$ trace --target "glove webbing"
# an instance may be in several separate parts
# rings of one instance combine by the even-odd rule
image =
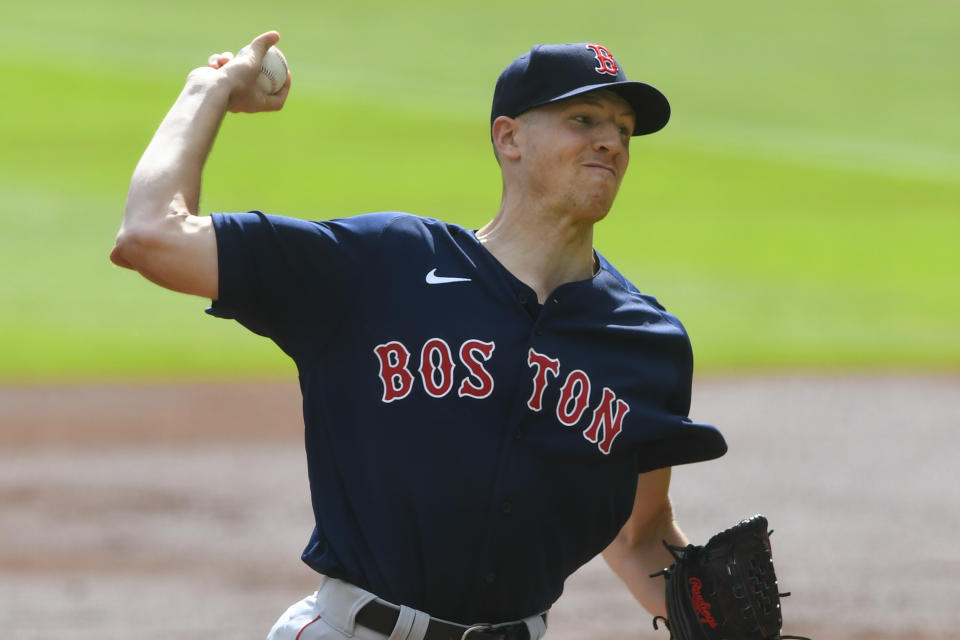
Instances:
[[[680,547],[662,541],[675,560],[673,566],[653,574],[649,577],[665,576],[666,580],[666,599],[670,613],[680,610],[681,602],[690,602],[688,594],[683,591],[687,588],[717,589],[717,585],[706,585],[701,582],[694,568],[703,563],[709,563],[717,558],[711,553],[727,552],[721,546],[750,528],[759,529],[759,539],[767,538],[764,542],[769,553],[769,537],[774,531],[766,532],[766,519],[761,516],[756,516],[735,527],[716,535],[705,548],[692,545]],[[781,622],[778,610],[776,613],[776,632],[766,637],[760,617],[769,621],[774,607],[780,609],[776,596],[787,597],[790,593],[770,592],[769,587],[776,585],[772,564],[768,567],[751,556],[744,572],[739,572],[736,566],[736,558],[728,558],[726,573],[731,576],[739,573],[750,583],[756,605],[748,604],[747,590],[743,584],[733,585],[732,595],[738,600],[745,601],[741,613],[750,615],[756,625],[749,632],[758,640],[811,640],[804,636],[778,634]],[[714,615],[722,617],[730,612],[722,611],[713,612],[704,599],[702,609],[695,609],[696,618],[678,614],[669,619],[662,616],[656,616],[653,621],[654,630],[658,629],[658,621],[662,621],[670,633],[671,639],[675,636],[682,639],[699,640],[710,640],[714,637],[722,637],[728,620],[715,620]],[[721,636],[711,635],[710,631],[719,628]],[[703,596],[717,596],[714,592]],[[753,606],[758,606],[762,611],[757,611]],[[741,619],[740,626],[747,621]]]

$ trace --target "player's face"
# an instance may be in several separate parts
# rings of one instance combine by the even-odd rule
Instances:
[[[629,144],[635,121],[634,113],[629,104],[613,92],[601,90],[535,109],[520,116],[525,129],[522,141],[524,173],[527,188],[532,189],[538,196],[570,211],[581,212],[595,221],[606,215],[617,193],[629,162]]]

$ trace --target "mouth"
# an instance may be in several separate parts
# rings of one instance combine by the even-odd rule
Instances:
[[[585,163],[583,166],[590,168],[604,170],[609,172],[615,177],[617,174],[615,168],[609,165],[601,163]]]

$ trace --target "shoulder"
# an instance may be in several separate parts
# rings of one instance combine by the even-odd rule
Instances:
[[[430,238],[455,237],[468,232],[465,228],[458,225],[430,217],[426,217],[402,212],[395,212],[387,214],[366,214],[384,221],[383,229],[385,234],[413,237]]]
[[[370,259],[371,254],[378,254],[381,260],[404,260],[413,252],[435,254],[448,252],[464,246],[474,237],[471,232],[460,226],[435,219],[397,211],[366,213],[345,217],[313,221],[252,211],[244,213],[213,214],[218,244],[224,254],[228,254],[232,247],[241,247],[241,254],[273,248],[282,255],[300,255],[309,261],[324,260],[323,256],[340,256],[344,259]]]
[[[402,229],[417,225],[423,218],[409,213],[394,211],[366,213],[314,222],[313,224],[357,234],[381,234],[391,232],[397,229]]]
[[[376,234],[378,249],[388,253],[393,249],[404,252],[418,249],[432,254],[443,253],[470,242],[473,237],[473,233],[459,225],[428,217],[401,212],[385,212],[359,215],[343,221],[331,221],[331,224],[342,224],[365,229]]]
[[[240,213],[215,213],[211,216],[216,230],[224,234],[254,234],[267,232],[283,235],[295,235],[299,234],[345,238],[373,237],[386,236],[393,237],[454,234],[464,229],[455,225],[435,219],[397,211],[374,212],[321,220],[309,220],[287,216],[265,213],[258,210]]]
[[[657,298],[652,295],[643,292],[622,274],[605,258],[597,251],[601,271],[607,275],[605,280],[606,286],[616,295],[623,300],[647,309],[661,318],[683,330],[682,323],[659,302]]]

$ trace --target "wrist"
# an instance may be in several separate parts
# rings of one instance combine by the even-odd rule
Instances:
[[[231,90],[228,77],[218,70],[208,67],[200,67],[192,71],[188,74],[184,88],[183,93],[187,95],[200,95],[221,96],[225,102],[229,100]]]

